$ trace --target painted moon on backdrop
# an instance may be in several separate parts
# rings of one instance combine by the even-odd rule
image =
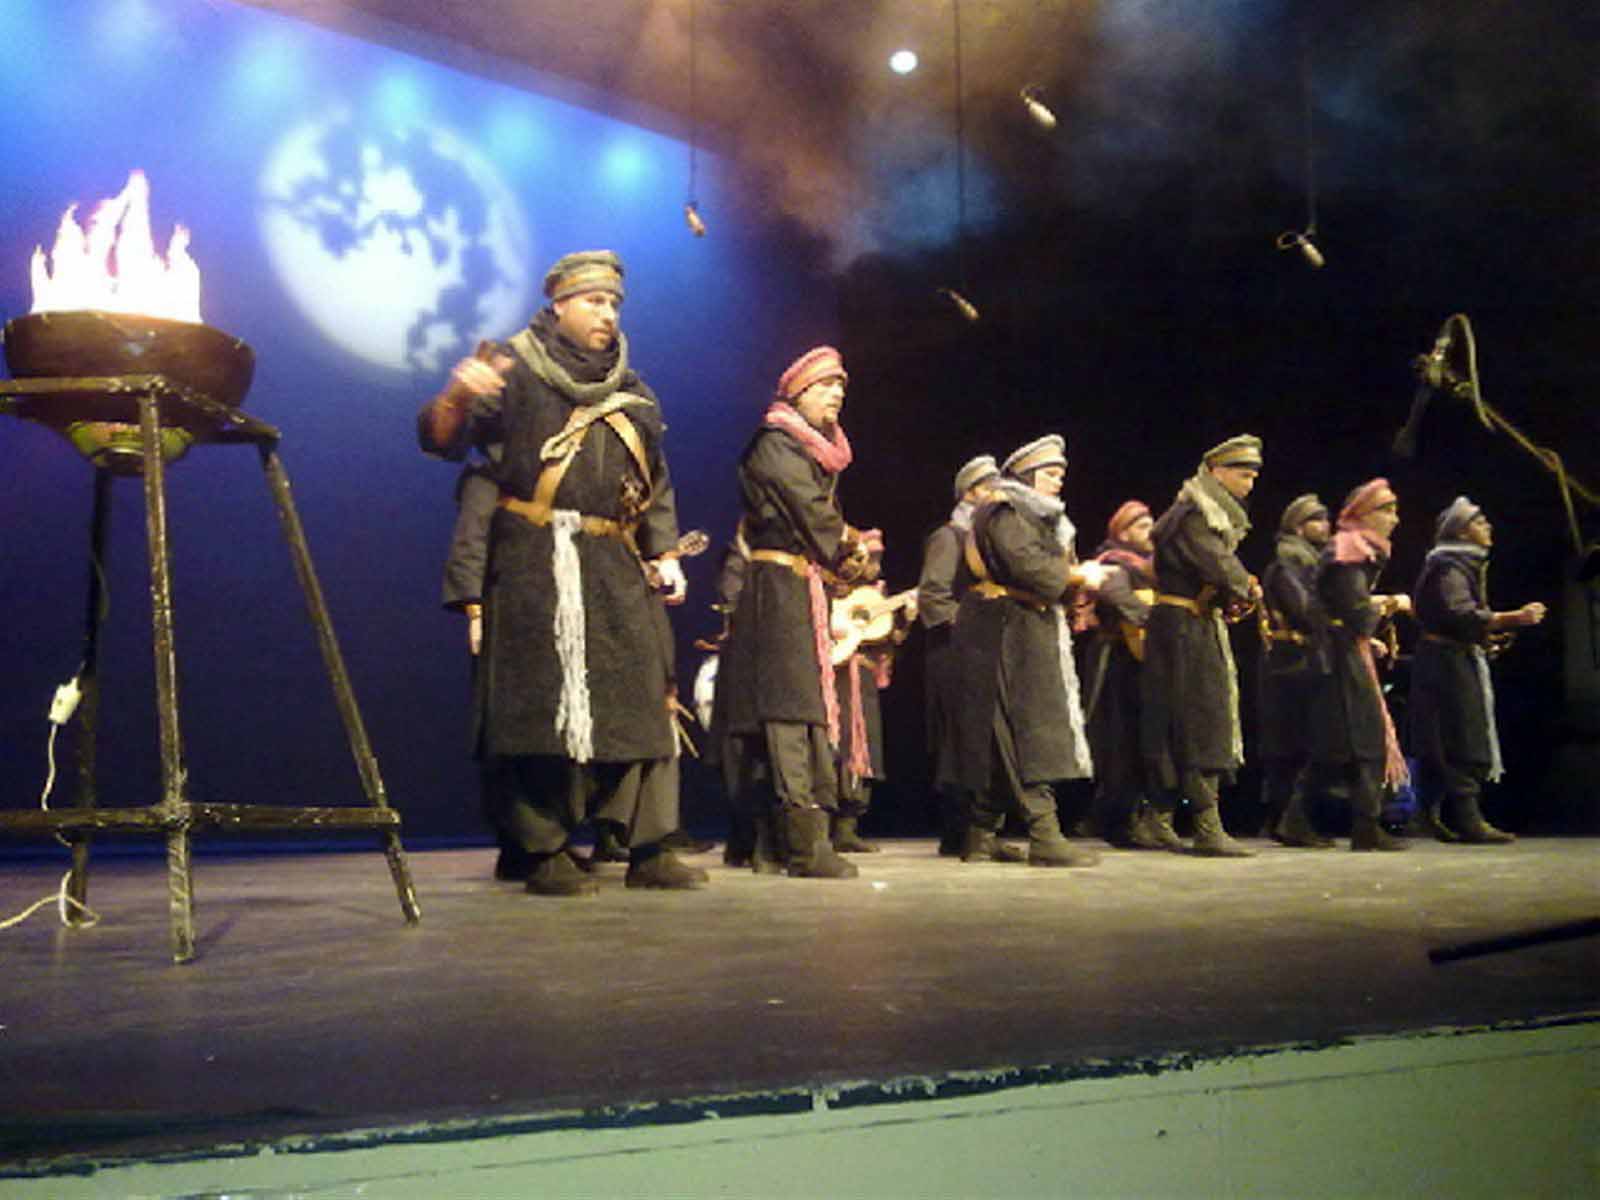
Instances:
[[[259,225],[270,259],[285,290],[314,327],[330,341],[370,363],[394,370],[434,375],[471,352],[481,338],[505,336],[526,322],[532,255],[526,224],[512,193],[489,162],[468,144],[442,127],[418,124],[399,130],[364,129],[346,115],[305,123],[287,134],[270,155],[261,179]]]

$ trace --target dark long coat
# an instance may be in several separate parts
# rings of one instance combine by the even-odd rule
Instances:
[[[1230,662],[1219,639],[1228,636],[1211,616],[1199,617],[1184,608],[1158,603],[1153,607],[1147,624],[1146,657],[1142,674],[1141,745],[1149,781],[1168,790],[1178,787],[1184,769],[1226,776],[1238,765],[1235,747],[1235,713],[1228,702],[1235,686]],[[1191,500],[1182,497],[1156,522],[1154,558],[1157,592],[1194,599],[1209,585],[1218,605],[1246,599],[1250,590],[1250,577],[1244,566]]]
[[[1331,542],[1320,558],[1315,584],[1315,594],[1327,620],[1318,646],[1324,663],[1313,690],[1308,714],[1310,758],[1319,764],[1382,763],[1386,756],[1385,703],[1360,654],[1359,645],[1372,637],[1381,623],[1381,616],[1371,602],[1375,584],[1385,564],[1383,560],[1341,564],[1335,559]]]
[[[1480,682],[1474,653],[1486,640],[1492,616],[1486,593],[1487,556],[1437,549],[1428,556],[1413,593],[1414,612],[1425,636],[1418,643],[1412,663],[1409,715],[1411,752],[1421,759],[1459,767],[1488,768],[1493,758],[1487,697]]]
[[[554,531],[500,507],[491,520],[485,583],[485,630],[477,693],[477,733],[480,753],[490,756],[544,755],[570,757],[556,718],[562,692],[562,668],[555,637],[556,589]],[[578,533],[573,536],[581,578],[584,624],[585,675],[593,721],[593,761],[624,762],[669,757],[675,748],[666,705],[671,675],[671,648],[661,604],[646,585],[637,554],[618,538]],[[647,482],[619,435],[601,421],[590,427],[554,498],[554,508],[618,520],[640,517],[635,533],[639,554],[650,558],[672,547],[677,537],[675,497],[662,450],[663,422],[653,394],[631,371],[618,387],[648,402],[622,410],[640,437],[651,472]],[[517,360],[507,373],[503,395],[475,400],[461,436],[504,443],[504,457],[497,473],[501,492],[529,500],[542,468],[538,453],[546,439],[561,431],[577,404]]]
[[[1261,669],[1258,674],[1257,755],[1264,760],[1286,762],[1301,760],[1308,754],[1309,732],[1306,714],[1315,682],[1320,672],[1316,650],[1322,618],[1314,594],[1317,562],[1305,562],[1283,550],[1281,538],[1279,551],[1262,574],[1263,604],[1273,615],[1273,628],[1286,628],[1305,639],[1304,643],[1263,639],[1261,646]]]
[[[784,564],[752,559],[748,564],[719,669],[717,702],[726,706],[718,718],[731,735],[756,734],[766,721],[824,725],[826,718],[807,580]],[[834,496],[837,477],[818,464],[796,437],[776,426],[763,426],[748,444],[738,466],[745,539],[751,550],[779,550],[831,568],[839,558],[845,523]]]
[[[955,761],[960,785],[973,791],[984,791],[990,782],[994,719],[997,711],[1012,731],[1023,785],[1081,777],[1078,751],[1088,749],[1076,740],[1059,658],[1058,618],[1055,605],[1037,606],[1009,596],[989,598],[969,589],[960,602],[955,631],[957,693],[961,699],[953,720]],[[992,581],[1025,590],[1047,601],[1058,602],[1067,590],[1072,558],[1050,523],[1018,509],[1003,497],[980,506],[974,513],[972,534]]]
[[[923,625],[925,712],[926,733],[936,786],[954,785],[959,773],[953,761],[952,714],[958,706],[954,629],[960,601],[973,579],[962,552],[963,530],[948,522],[934,530],[925,540],[921,574],[918,583],[918,619]]]
[[[1122,797],[1141,794],[1144,789],[1143,761],[1140,753],[1141,677],[1143,665],[1131,649],[1123,626],[1142,632],[1148,621],[1151,605],[1136,592],[1153,588],[1154,576],[1126,556],[1108,559],[1103,549],[1099,560],[1107,565],[1110,571],[1096,598],[1097,628],[1088,640],[1083,689],[1088,734],[1093,751],[1097,788],[1106,796]]]

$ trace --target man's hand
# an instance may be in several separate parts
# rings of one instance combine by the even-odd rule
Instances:
[[[472,357],[464,358],[456,364],[451,373],[452,381],[475,396],[497,395],[505,386],[504,372],[510,369],[513,361],[509,355],[491,354],[488,358]]]
[[[1109,574],[1109,568],[1103,563],[1094,560],[1090,560],[1073,565],[1069,571],[1069,587],[1073,586],[1097,590],[1102,586]]]
[[[662,601],[669,605],[679,605],[685,602],[687,591],[687,581],[677,557],[673,555],[656,559],[653,565],[666,591]]]
[[[1539,624],[1544,620],[1547,614],[1547,606],[1541,602],[1531,602],[1514,611],[1515,623],[1520,626],[1531,626]]]

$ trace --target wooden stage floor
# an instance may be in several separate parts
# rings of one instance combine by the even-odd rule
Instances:
[[[281,852],[196,858],[198,959],[180,968],[169,961],[164,860],[103,854],[92,864],[90,901],[103,920],[92,930],[64,930],[51,907],[0,935],[0,1164],[130,1157],[395,1127],[551,1120],[629,1121],[631,1115],[786,1110],[822,1091],[857,1098],[1140,1069],[1151,1063],[1401,1032],[1595,1020],[1600,1014],[1600,937],[1549,941],[1436,966],[1429,950],[1502,934],[1547,930],[1600,916],[1600,880],[1594,839],[1535,839],[1495,848],[1418,843],[1406,854],[1295,851],[1256,841],[1259,857],[1241,862],[1111,850],[1097,869],[1057,871],[940,860],[931,841],[889,841],[853,881],[795,881],[732,870],[708,853],[711,886],[689,894],[627,891],[620,866],[603,867],[598,897],[552,901],[490,879],[491,849],[412,852],[423,923],[405,926],[380,852]],[[53,890],[65,866],[63,859],[0,859],[0,918]]]

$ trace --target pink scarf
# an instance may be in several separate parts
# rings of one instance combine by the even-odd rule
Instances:
[[[841,425],[836,424],[831,441],[808,423],[792,405],[780,400],[773,400],[769,406],[764,417],[765,423],[781,428],[799,440],[816,462],[831,474],[839,474],[851,463],[853,455],[850,444]]]
[[[1355,645],[1375,693],[1383,719],[1385,738],[1385,783],[1397,789],[1409,782],[1409,772],[1399,745],[1396,730],[1382,690],[1370,639],[1363,637],[1356,639]],[[1376,561],[1381,557],[1387,558],[1390,551],[1390,541],[1341,515],[1341,528],[1334,538],[1334,557],[1338,563],[1348,564]]]

